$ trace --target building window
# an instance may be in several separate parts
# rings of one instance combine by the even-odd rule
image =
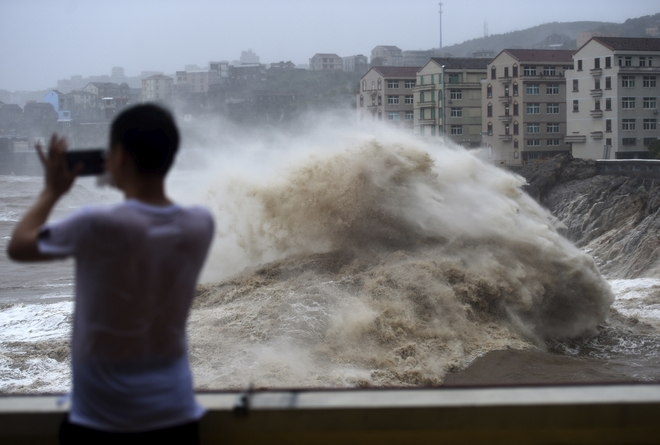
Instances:
[[[594,110],[601,110],[600,100],[595,100],[595,103]]]
[[[622,145],[625,146],[635,146],[636,144],[636,138],[622,138]]]
[[[527,84],[526,89],[526,94],[531,95],[538,95],[540,92],[540,88],[539,84]]]
[[[657,120],[655,119],[644,119],[643,122],[643,130],[656,130],[657,128]]]
[[[560,146],[560,139],[548,139],[547,142],[547,146]]]
[[[507,78],[509,77],[509,69],[508,67],[504,67],[504,77]]]
[[[555,67],[553,67],[545,66],[543,69],[543,75],[546,76],[554,76],[556,75],[556,71]]]
[[[518,116],[519,114],[519,106],[517,102],[513,104],[513,114],[514,116]]]
[[[463,133],[463,129],[461,125],[451,125],[450,130],[451,134],[454,135],[462,135]]]
[[[636,129],[635,120],[636,119],[622,119],[622,130],[625,131],[633,131]]]
[[[605,68],[611,68],[611,57],[609,56],[607,57],[605,57]]]
[[[453,118],[460,118],[463,116],[462,109],[463,108],[451,108],[450,115]]]
[[[574,79],[573,82],[573,92],[577,92],[579,91],[578,86],[578,79]]]
[[[512,67],[513,77],[516,78],[518,77],[518,67],[519,66],[515,65]]]
[[[609,111],[610,109],[611,111],[611,98],[606,98],[606,106],[605,104],[606,108],[605,109]]]
[[[450,99],[453,100],[462,100],[462,90],[450,90]]]
[[[643,108],[646,109],[653,109],[657,108],[656,101],[656,97],[644,97],[643,100]]]
[[[524,76],[536,76],[536,67],[528,66],[524,66],[523,69]]]
[[[399,96],[387,96],[387,103],[390,104],[399,104]]]
[[[487,98],[492,98],[492,87],[489,83],[489,85],[487,85]]]
[[[504,95],[505,97],[509,97],[509,86],[507,86],[509,85],[505,86],[504,91]]]
[[[573,112],[578,112],[579,110],[579,101],[577,100],[573,100]]]
[[[528,103],[526,109],[528,114],[539,114],[540,112],[540,104],[538,103]]]
[[[605,88],[609,90],[610,88],[611,90],[611,77],[606,77],[605,80]]]
[[[514,135],[518,135],[519,133],[519,124],[517,121],[513,123],[513,133]]]
[[[639,66],[641,67],[645,67],[646,65],[646,57],[642,56],[640,56],[639,59]]]
[[[399,112],[395,111],[389,111],[388,114],[388,120],[394,121],[398,121],[400,120],[400,116]]]
[[[635,76],[622,76],[622,87],[631,88],[635,87]]]
[[[414,111],[406,111],[405,114],[405,120],[408,121],[413,121],[414,119]]]
[[[414,102],[414,96],[412,95],[406,95],[404,99],[404,103],[407,104],[413,104]]]
[[[491,122],[490,121],[487,125],[487,135],[492,136],[493,134],[493,126]]]
[[[644,146],[648,146],[649,145],[658,139],[654,137],[650,137],[652,138],[643,138]]]
[[[529,133],[540,133],[540,124],[536,123],[528,123],[526,132]]]
[[[559,93],[559,84],[547,84],[546,87],[546,94],[551,95],[558,95]]]
[[[634,109],[635,107],[635,97],[623,97],[622,100],[622,109]]]
[[[627,56],[626,58],[625,56],[625,61],[624,66],[629,67],[633,66],[632,65],[632,58],[631,56]]]
[[[382,79],[379,78],[377,81],[378,83],[378,90],[381,90],[382,88]]]
[[[518,149],[519,147],[519,143],[517,139],[515,139],[513,144],[514,148],[514,149]],[[517,160],[518,156],[514,154],[514,155]]]
[[[488,104],[487,105],[487,117],[492,117],[492,112],[493,108],[491,103],[490,103]]]
[[[424,93],[423,91],[419,93],[419,102],[421,103],[425,102],[425,91]]]
[[[559,133],[560,131],[560,125],[557,123],[548,123],[546,126],[546,132],[549,133]]]
[[[560,110],[559,104],[557,103],[548,103],[547,105],[546,112],[549,114],[559,114]]]
[[[504,133],[505,135],[509,135],[510,133],[510,128],[509,124],[505,124],[504,129]]]
[[[404,87],[408,89],[415,87],[416,83],[415,80],[406,80],[404,83]]]
[[[599,69],[600,67],[600,59],[601,58],[597,57],[595,58],[594,59],[594,69]]]
[[[382,105],[382,96],[380,95],[378,95],[378,105]]]
[[[492,67],[491,68],[491,79],[496,79],[496,67],[494,66]]]
[[[362,94],[360,97],[360,107],[363,107],[364,105],[364,97]]]
[[[577,71],[582,71],[583,69],[582,64],[582,60],[578,60],[577,63],[577,67],[578,65]]]
[[[595,79],[594,84],[594,89],[597,90],[601,89],[600,82],[600,80],[599,79]]]
[[[513,85],[513,96],[518,96],[518,85],[519,84],[515,83]]]
[[[388,85],[386,86],[390,89],[398,89],[399,87],[399,81],[397,80],[388,80]]]
[[[643,76],[643,87],[648,88],[655,88],[656,86],[656,76]]]
[[[526,145],[531,147],[534,146],[540,146],[540,139],[527,139],[526,141]]]
[[[607,119],[606,122],[606,132],[611,132],[612,130],[612,121],[611,119]]]

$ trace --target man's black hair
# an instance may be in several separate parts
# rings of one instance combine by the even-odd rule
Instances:
[[[111,150],[117,144],[122,144],[125,150],[132,155],[140,172],[146,174],[166,175],[173,162],[179,145],[179,133],[172,114],[168,110],[153,104],[142,104],[128,108],[118,115],[112,123],[110,139]]]

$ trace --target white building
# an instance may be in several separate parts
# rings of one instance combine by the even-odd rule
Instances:
[[[574,54],[575,70],[566,73],[566,79],[568,88],[567,101],[569,106],[566,142],[571,143],[574,157],[594,159],[620,159],[643,158],[648,156],[648,145],[658,138],[658,81],[660,77],[660,39],[647,38],[593,37]]]
[[[142,80],[142,101],[147,102],[151,102],[155,101],[164,102],[171,100],[173,93],[173,78],[164,75],[158,74]]]

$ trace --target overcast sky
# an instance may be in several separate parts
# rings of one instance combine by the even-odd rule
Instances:
[[[395,45],[404,50],[430,49],[439,46],[438,1],[422,0],[37,0],[0,0],[0,88],[12,91],[45,89],[55,86],[57,80],[78,74],[83,76],[109,74],[113,66],[122,66],[127,76],[137,76],[142,71],[159,71],[173,73],[188,64],[204,66],[211,60],[237,60],[242,50],[253,49],[264,63],[292,60],[296,64],[308,63],[309,58],[318,52],[336,53],[341,56],[360,54],[369,55],[375,45]],[[660,0],[445,0],[443,8],[443,46],[483,36],[483,24],[487,19],[490,34],[497,34],[555,21],[579,21],[584,20],[622,22],[627,19],[660,12]]]

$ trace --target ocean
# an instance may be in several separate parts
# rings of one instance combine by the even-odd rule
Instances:
[[[460,148],[422,142],[409,135],[377,127],[370,129],[322,128],[296,135],[224,139],[228,146],[204,146],[184,151],[167,187],[179,203],[208,205],[216,217],[217,233],[189,322],[190,357],[197,389],[300,387],[380,387],[660,380],[660,276],[618,280],[602,276],[591,257],[558,235],[554,218],[520,190],[525,181]],[[69,260],[27,265],[10,262],[4,254],[0,260],[0,393],[68,392],[70,385],[68,344],[73,306],[73,262]],[[4,250],[14,226],[41,188],[41,177],[0,176],[0,236]],[[83,205],[108,205],[121,201],[119,192],[97,186],[93,178],[81,178],[54,212],[57,219]]]

